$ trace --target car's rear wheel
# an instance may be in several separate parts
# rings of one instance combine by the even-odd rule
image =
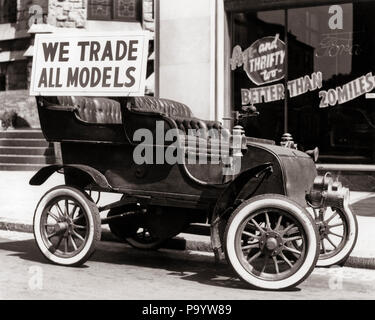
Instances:
[[[108,222],[111,232],[120,240],[128,243],[135,248],[143,250],[155,250],[161,247],[165,240],[155,235],[151,228],[148,227],[145,219],[142,219],[142,214],[141,212],[143,208],[138,204],[129,204],[122,207],[112,209],[108,212],[107,217],[114,217],[114,216],[126,213],[133,212],[133,215],[126,216],[111,220]]]
[[[313,220],[306,210],[296,203],[281,195],[260,195],[244,202],[233,212],[227,224],[224,237],[226,257],[238,276],[255,288],[276,290],[295,286],[304,280],[314,269],[319,253],[318,243],[319,237]],[[289,244],[293,241],[297,241],[300,247],[298,250]]]
[[[44,256],[53,263],[69,266],[77,266],[82,264],[87,261],[94,251],[97,243],[100,239],[101,235],[101,223],[98,209],[95,204],[84,192],[69,186],[58,186],[48,191],[40,200],[35,211],[34,218],[34,234],[37,245]]]

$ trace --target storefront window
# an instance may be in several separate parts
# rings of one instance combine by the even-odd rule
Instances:
[[[233,98],[237,109],[247,103],[253,102],[260,113],[260,117],[247,119],[243,123],[248,135],[280,141],[281,136],[285,129],[283,123],[285,101],[273,93],[281,85],[287,86],[288,130],[302,149],[307,150],[319,145],[321,152],[321,162],[348,163],[375,163],[375,100],[365,98],[367,93],[375,90],[375,41],[372,36],[375,30],[375,22],[371,14],[375,8],[373,3],[351,3],[332,6],[320,6],[261,12],[237,13],[233,15],[233,30],[232,43],[233,47],[238,45],[243,49],[251,48],[258,39],[266,43],[268,37],[278,37],[285,42],[285,14],[287,15],[288,33],[287,75],[289,81],[287,85],[284,78],[261,83],[254,82],[243,67],[233,68]],[[264,63],[260,71],[264,75],[279,67],[275,58],[280,47],[271,50],[272,41],[269,41],[269,51],[265,50],[267,45],[263,45]],[[262,97],[261,103],[256,98],[255,92]]]

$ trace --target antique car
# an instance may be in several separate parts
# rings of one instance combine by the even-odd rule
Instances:
[[[89,259],[101,237],[101,224],[108,224],[114,235],[136,248],[149,250],[159,248],[168,239],[182,232],[192,223],[206,223],[210,225],[212,249],[218,259],[225,257],[238,276],[253,287],[264,289],[282,289],[297,285],[310,274],[316,265],[327,266],[344,262],[354,247],[357,235],[357,222],[348,204],[349,190],[328,175],[318,176],[312,156],[287,146],[278,146],[272,141],[246,137],[237,125],[231,133],[217,121],[205,121],[194,117],[188,106],[171,100],[146,97],[98,98],[94,97],[36,96],[42,132],[47,140],[61,144],[62,163],[44,167],[31,178],[30,185],[42,185],[54,172],[63,173],[66,184],[49,190],[38,203],[34,217],[34,233],[37,245],[44,256],[53,263],[69,266],[81,265]],[[98,207],[91,195],[92,191],[122,194],[121,200]],[[101,219],[99,212],[108,213]]]

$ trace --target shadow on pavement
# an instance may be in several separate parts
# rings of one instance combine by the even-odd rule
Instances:
[[[167,270],[169,275],[176,276],[185,280],[213,286],[246,290],[254,290],[245,283],[239,280],[229,266],[225,264],[216,264],[213,257],[186,252],[180,252],[168,250],[150,251],[141,251],[130,247],[122,243],[108,242],[101,242],[98,246],[94,254],[85,265],[79,268],[89,268],[89,264],[93,261],[103,263],[122,265],[127,265]],[[44,264],[50,264],[42,255],[36,245],[34,239],[29,240],[2,242],[0,244],[0,250],[13,252],[8,255],[13,256],[29,261]],[[292,288],[285,291],[293,292],[301,290],[298,288]]]

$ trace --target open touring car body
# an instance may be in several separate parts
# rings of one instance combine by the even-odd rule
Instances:
[[[102,211],[110,210],[107,220],[111,227],[126,239],[132,237],[120,228],[126,229],[126,221],[136,211],[135,204],[144,211],[142,215],[135,213],[139,226],[146,224],[157,239],[167,239],[181,232],[191,222],[208,222],[211,226],[211,241],[215,253],[225,252],[233,268],[241,278],[253,285],[263,288],[280,288],[296,284],[304,279],[316,264],[317,253],[323,249],[317,244],[331,226],[318,219],[327,207],[338,208],[342,217],[353,216],[347,203],[348,191],[328,176],[318,177],[313,159],[305,153],[295,149],[278,146],[272,141],[247,137],[235,130],[231,133],[218,122],[197,119],[186,105],[174,101],[149,97],[109,98],[77,97],[46,97],[38,96],[37,101],[41,127],[47,141],[60,142],[62,163],[43,168],[29,181],[33,185],[40,185],[56,171],[64,173],[66,185],[84,192],[90,190],[123,194],[122,201],[98,209]],[[238,247],[230,248],[230,241],[248,242],[248,248],[257,240],[265,258],[282,254],[276,247],[285,245],[282,234],[292,223],[293,212],[303,210],[302,218],[294,223],[304,229],[306,223],[311,230],[304,231],[306,243],[304,249],[299,251],[297,244],[293,244],[294,251],[307,253],[303,260],[309,264],[303,276],[297,267],[290,277],[284,276],[273,278],[266,275],[271,268],[266,262],[261,272],[254,266],[249,269],[239,258]],[[281,228],[276,213],[271,213],[271,219],[265,212],[266,222],[253,217],[247,223],[259,226],[251,239],[238,238],[238,230],[247,230],[243,224],[246,217],[245,208],[254,208],[256,214],[265,207],[273,207],[274,203],[277,210],[290,211],[283,220],[292,218]],[[175,144],[185,160],[202,156],[206,161],[168,163],[157,159],[157,153],[161,150],[164,155],[173,142],[165,138],[169,129],[176,129],[179,144]],[[137,130],[153,133],[152,140],[148,144],[152,150],[152,162],[140,163],[134,159],[134,154],[144,141],[137,139]],[[356,236],[355,222],[353,217],[347,224],[343,237],[351,248],[336,244],[340,251],[335,263],[343,261],[348,255],[354,245]],[[276,259],[274,274],[283,274],[277,269],[283,264]],[[225,147],[229,145],[228,153],[221,154],[223,139]],[[314,216],[307,211],[309,207],[314,211],[321,211]],[[333,256],[328,256],[323,260],[332,262]],[[248,273],[255,277],[254,281],[248,278]],[[309,256],[308,252],[316,251]]]

